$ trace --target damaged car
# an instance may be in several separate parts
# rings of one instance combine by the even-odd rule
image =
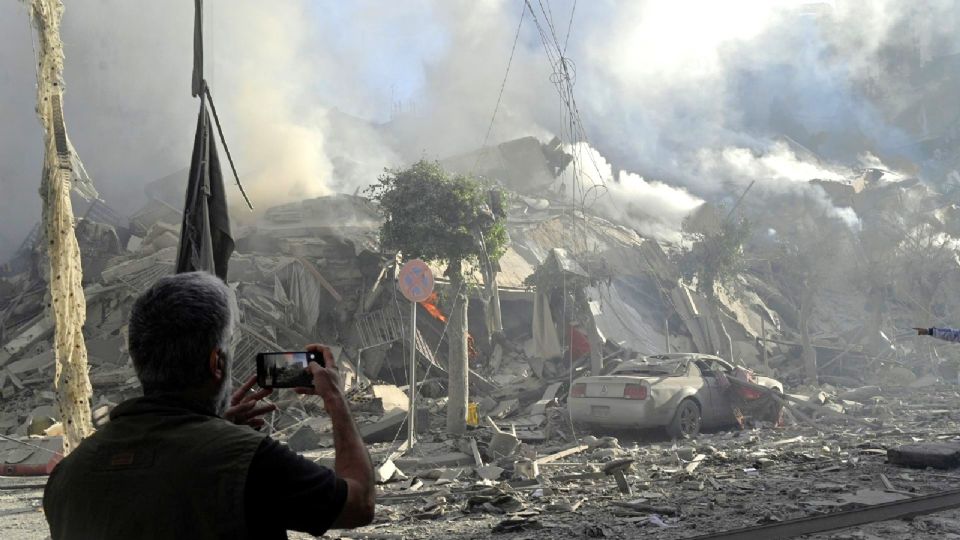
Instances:
[[[568,405],[572,420],[582,425],[624,429],[640,429],[665,428],[671,438],[690,438],[696,436],[702,428],[715,428],[737,425],[738,395],[728,380],[748,371],[715,356],[691,353],[674,353],[649,356],[624,362],[607,375],[582,377],[574,380],[569,392]],[[783,393],[783,385],[778,380],[751,374],[750,382]]]

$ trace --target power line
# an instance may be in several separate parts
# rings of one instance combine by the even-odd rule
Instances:
[[[481,147],[481,151],[473,167],[474,171],[478,167],[480,160],[484,157],[487,150],[487,145],[492,128],[501,103],[512,64],[520,33],[525,13],[525,9],[521,9],[520,17],[503,79],[501,84],[495,106],[488,125]]]
[[[572,24],[574,16],[576,10],[577,2],[578,1],[574,0],[572,6],[566,34],[564,44],[563,53],[565,54],[569,42],[569,38],[571,33]]]

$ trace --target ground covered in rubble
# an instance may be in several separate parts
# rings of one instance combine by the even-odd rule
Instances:
[[[956,489],[960,484],[960,470],[909,469],[888,463],[887,450],[905,443],[960,441],[958,402],[960,395],[956,386],[884,389],[882,395],[869,398],[861,409],[776,428],[771,426],[703,434],[695,440],[676,443],[654,433],[620,433],[592,438],[578,431],[578,440],[564,441],[562,429],[549,442],[521,445],[512,456],[491,459],[491,428],[475,428],[461,441],[450,440],[436,431],[424,435],[414,450],[403,455],[396,454],[397,443],[371,444],[375,462],[381,464],[390,456],[397,468],[380,466],[379,473],[388,480],[381,484],[377,520],[370,526],[338,535],[344,538],[557,538],[629,538],[650,535],[666,539],[694,537],[715,532],[860,507]],[[40,507],[45,477],[0,478],[0,537],[7,539],[45,538],[48,532]],[[881,538],[960,538],[960,511],[955,510],[814,535],[810,538],[858,539]],[[542,459],[537,479],[522,479],[515,464],[525,458]],[[629,493],[623,493],[612,475],[602,472],[633,459],[625,476]],[[304,452],[309,457],[328,463],[333,451],[321,448]],[[484,468],[477,468],[469,440],[475,439]],[[555,460],[542,458],[582,445],[587,447]],[[291,539],[308,537],[291,532]]]
[[[880,425],[875,428],[856,422],[859,418],[822,424],[820,431],[806,425],[709,433],[680,445],[651,434],[631,440],[619,433],[619,445],[606,443],[541,467],[540,482],[484,482],[468,477],[440,486],[425,480],[418,494],[409,492],[409,481],[384,485],[381,514],[367,537],[434,537],[483,538],[504,529],[503,538],[630,538],[650,534],[662,538],[687,538],[720,531],[792,519],[954,489],[960,486],[960,472],[909,469],[887,463],[887,449],[910,442],[956,440],[959,436],[956,388],[945,388],[931,396],[926,390],[905,390],[886,397]],[[952,511],[918,517],[910,521],[892,521],[812,536],[816,538],[960,538],[960,512]],[[632,493],[622,494],[613,478],[599,473],[605,463],[624,458],[636,460],[627,478]],[[535,448],[542,455],[562,448],[548,445]]]

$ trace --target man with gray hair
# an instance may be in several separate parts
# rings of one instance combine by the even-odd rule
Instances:
[[[332,528],[351,528],[371,523],[375,511],[374,470],[340,387],[340,377],[329,347],[308,344],[306,349],[322,353],[325,364],[310,363],[314,387],[296,389],[298,393],[320,395],[332,422],[336,455],[334,471],[306,460],[257,430],[265,423],[261,416],[276,407],[260,403],[272,390],[251,391],[255,376],[232,393],[230,344],[233,328],[232,292],[218,277],[196,271],[162,278],[136,300],[129,318],[128,349],[145,395],[121,403],[110,414],[110,422],[82,443],[53,470],[44,492],[44,508],[53,538],[286,538],[287,529],[320,535]]]

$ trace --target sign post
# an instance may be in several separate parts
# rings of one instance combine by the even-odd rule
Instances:
[[[412,448],[415,440],[416,383],[416,343],[417,329],[416,325],[417,303],[428,299],[434,290],[434,277],[428,266],[421,259],[414,259],[404,264],[400,271],[398,280],[401,293],[411,302],[410,333],[410,351],[408,407],[408,432],[407,449]]]

